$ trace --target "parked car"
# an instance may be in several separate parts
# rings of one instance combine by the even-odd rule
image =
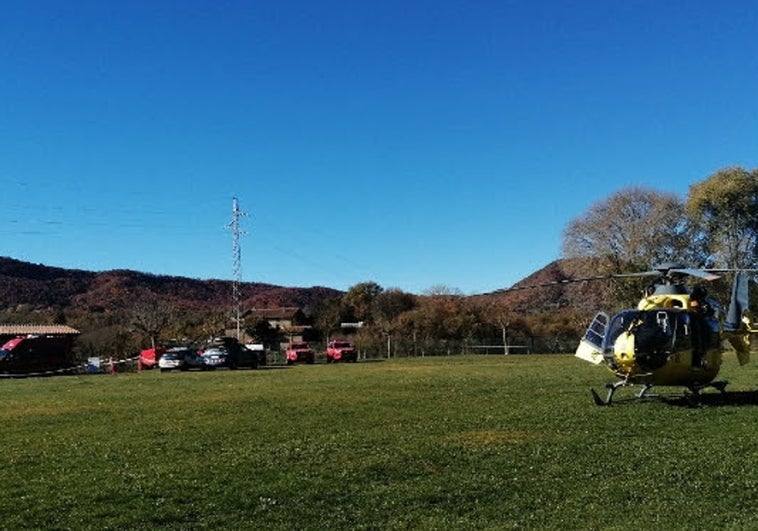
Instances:
[[[346,361],[357,362],[357,352],[353,345],[349,342],[344,340],[333,340],[328,343],[326,353],[327,363],[330,363],[340,361]]]
[[[145,349],[140,352],[139,359],[142,368],[149,369],[156,367],[161,355],[165,353],[167,349],[163,347],[155,347],[157,348]]]
[[[202,353],[203,363],[203,369],[215,369],[221,367],[226,366],[228,353],[224,348],[214,347],[205,349]]]
[[[256,353],[258,358],[258,366],[265,366],[267,363],[267,357],[265,348],[263,344],[257,343],[249,343],[244,345],[247,349],[252,351]]]
[[[259,360],[258,353],[241,346],[239,349],[235,349],[229,352],[227,359],[227,364],[230,368],[235,369],[246,367],[256,369],[259,364]]]
[[[209,348],[221,348],[227,353],[226,361],[226,365],[232,369],[236,369],[242,367],[257,368],[260,362],[259,354],[247,348],[243,345],[235,338],[227,336],[215,338],[208,343]]]
[[[304,362],[308,364],[313,364],[315,359],[314,351],[311,348],[307,342],[292,342],[285,351],[286,361],[288,365],[299,362]]]
[[[186,355],[191,352],[190,349],[184,348],[171,348],[159,357],[158,366],[161,372],[165,372],[173,370],[183,370],[186,363]]]
[[[197,351],[193,350],[185,356],[185,362],[182,368],[182,370],[198,369],[202,370],[206,369],[205,359],[201,353]]]

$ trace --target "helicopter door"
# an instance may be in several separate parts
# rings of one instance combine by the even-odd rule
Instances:
[[[654,371],[664,366],[672,353],[676,336],[677,319],[673,313],[665,310],[640,312],[640,319],[633,329],[635,340],[634,349],[636,362],[643,370]]]
[[[595,317],[589,326],[576,351],[575,356],[579,358],[594,364],[599,364],[604,361],[602,345],[606,332],[609,320],[608,315],[604,312],[599,312]]]

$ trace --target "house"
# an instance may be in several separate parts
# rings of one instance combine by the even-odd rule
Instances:
[[[0,326],[0,344],[17,337],[45,336],[66,337],[74,338],[80,334],[79,331],[71,327],[63,325],[12,325],[4,324]]]
[[[286,329],[294,327],[305,326],[306,318],[302,310],[296,307],[279,307],[281,308],[259,309],[251,309],[242,314],[246,323],[252,325],[262,320],[267,321],[272,328]]]
[[[0,372],[7,373],[44,373],[50,371],[58,371],[72,368],[74,364],[72,352],[74,340],[81,333],[77,330],[64,325],[0,325]]]
[[[312,327],[306,324],[307,318],[301,309],[296,307],[281,307],[277,308],[256,308],[245,311],[241,317],[244,324],[244,330],[252,329],[260,322],[267,322],[272,332],[280,338],[282,344],[294,341],[304,341],[303,334]],[[242,337],[239,339],[244,343],[248,343],[253,340],[247,332],[243,331]],[[274,341],[270,338],[257,338],[257,340],[265,342],[274,347],[279,341]],[[236,336],[236,328],[225,331],[227,335]]]

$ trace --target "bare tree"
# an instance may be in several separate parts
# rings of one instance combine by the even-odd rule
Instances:
[[[638,187],[630,187],[622,190],[595,204],[583,215],[569,222],[563,233],[563,255],[569,258],[581,256],[606,259],[611,273],[629,269],[644,270],[658,263],[673,261],[701,262],[703,251],[693,244],[695,231],[686,214],[683,202],[675,195]]]
[[[504,354],[509,354],[508,331],[515,316],[512,310],[500,299],[494,299],[485,309],[484,317],[500,329],[502,337],[503,351]]]
[[[168,328],[174,319],[175,311],[174,305],[170,302],[163,299],[151,292],[144,292],[139,295],[139,301],[132,306],[130,313],[130,324],[132,328],[146,335],[149,338],[152,349],[156,347],[159,339],[163,331]]]
[[[332,332],[338,328],[341,321],[342,306],[340,299],[324,299],[315,304],[313,310],[313,316],[315,327],[323,333],[325,343],[328,343]]]
[[[204,318],[200,330],[203,339],[207,339],[224,334],[225,330],[229,320],[228,312],[220,310],[210,311]]]

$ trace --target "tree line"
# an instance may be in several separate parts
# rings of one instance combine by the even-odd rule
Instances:
[[[581,297],[565,297],[564,287],[514,297],[512,293],[466,296],[454,287],[436,286],[419,295],[367,281],[356,284],[340,295],[321,298],[303,308],[314,343],[325,343],[328,339],[348,335],[364,355],[377,357],[441,355],[465,352],[571,352],[595,310],[612,310],[635,304],[640,292],[640,285],[612,283],[580,288],[588,291]],[[561,275],[573,277],[594,276],[647,270],[663,262],[680,262],[689,267],[716,268],[758,268],[758,171],[732,167],[722,169],[690,187],[686,197],[636,186],[627,187],[590,206],[585,213],[568,222],[563,232]],[[124,300],[121,307],[95,312],[57,308],[46,320],[70,324],[85,331],[78,348],[82,357],[110,352],[119,357],[132,355],[140,348],[173,340],[196,343],[224,332],[229,326],[229,312],[212,308],[202,309],[166,298],[146,288]],[[286,330],[271,330],[264,322],[247,322],[245,332],[274,348],[288,336]],[[4,316],[5,322],[41,322],[39,310],[31,320],[18,313]],[[361,323],[360,328],[344,329],[342,323]]]
[[[640,187],[631,187],[621,190],[591,206],[585,214],[569,222],[563,233],[563,255],[567,257],[590,257],[604,260],[605,273],[618,273],[629,269],[642,271],[654,264],[666,262],[683,262],[692,267],[745,269],[758,267],[758,170],[749,170],[739,167],[730,167],[718,171],[702,181],[690,186],[687,197],[683,199],[673,194]]]
[[[562,254],[572,277],[595,276],[644,271],[666,262],[680,263],[688,267],[738,269],[758,268],[758,170],[730,167],[717,171],[702,181],[691,185],[685,199],[669,193],[636,186],[625,188],[590,206],[586,213],[569,222],[563,232]],[[365,282],[352,287],[340,301],[326,301],[316,313],[317,327],[328,334],[343,320],[360,320],[365,324],[355,336],[356,343],[367,351],[419,355],[471,350],[484,345],[519,345],[541,352],[563,352],[573,350],[595,308],[558,306],[551,308],[537,303],[516,305],[509,297],[464,297],[454,289],[436,287],[419,297],[394,289],[383,289],[374,282]],[[635,304],[642,290],[638,283],[620,283],[597,288],[596,303],[614,309]],[[535,292],[529,296],[536,301],[541,295]]]

